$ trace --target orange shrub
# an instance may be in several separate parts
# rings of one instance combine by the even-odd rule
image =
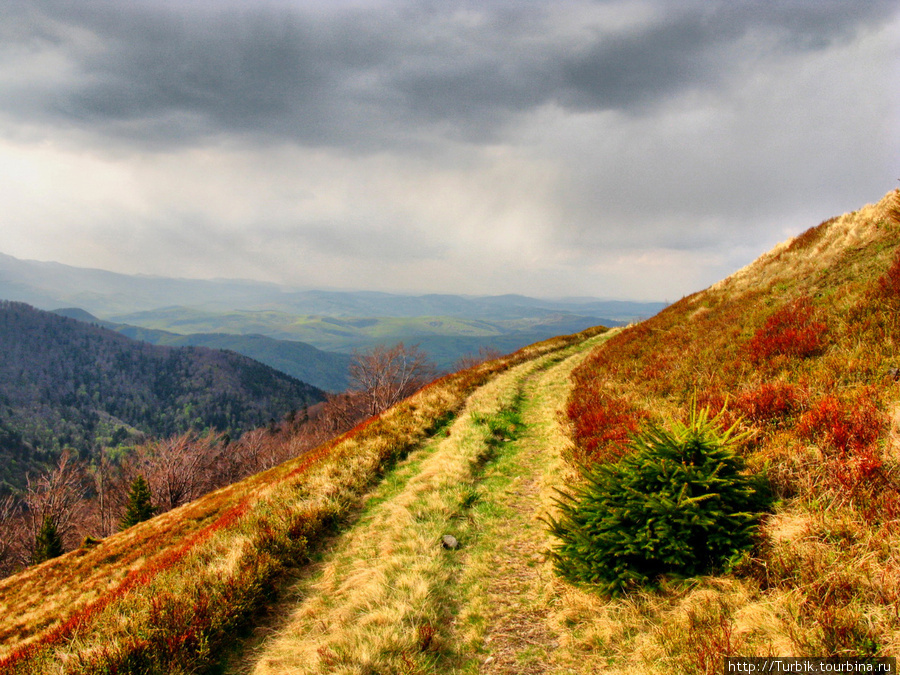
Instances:
[[[815,321],[815,309],[807,298],[800,298],[784,306],[771,315],[766,322],[749,341],[747,347],[751,360],[758,365],[780,355],[790,357],[806,358],[820,353],[824,345],[825,324]]]
[[[798,434],[804,439],[827,445],[844,453],[852,450],[861,451],[872,445],[879,437],[887,425],[886,417],[867,396],[862,396],[853,404],[846,403],[832,395],[827,395],[821,399],[802,417],[798,426]]]
[[[772,381],[763,383],[756,387],[743,392],[738,396],[735,405],[740,415],[755,423],[780,425],[798,413],[802,409],[804,393],[798,386],[782,381]]]

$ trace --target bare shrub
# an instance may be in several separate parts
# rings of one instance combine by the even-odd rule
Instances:
[[[416,345],[408,346],[401,342],[392,347],[378,345],[369,351],[356,354],[350,367],[349,374],[352,389],[361,392],[364,409],[369,415],[379,414],[415,392],[437,376],[437,370],[424,351],[420,350]]]
[[[122,473],[129,486],[136,474],[143,474],[150,486],[158,507],[163,512],[191,501],[209,491],[215,484],[216,465],[220,459],[223,451],[223,435],[212,433],[200,436],[190,432],[185,434],[147,443],[138,448]]]
[[[23,562],[25,558],[25,553],[22,545],[24,541],[24,518],[21,502],[11,495],[7,496],[0,500],[0,579],[14,572]]]

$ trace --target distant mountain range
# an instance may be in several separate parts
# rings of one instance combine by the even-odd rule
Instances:
[[[238,309],[255,310],[273,310],[295,315],[320,315],[334,317],[402,317],[441,316],[509,320],[562,313],[601,318],[613,323],[628,322],[653,315],[665,307],[665,303],[603,300],[588,298],[549,300],[516,295],[487,296],[483,297],[439,294],[413,296],[364,291],[358,292],[307,290],[297,290],[266,283],[242,280],[196,280],[120,274],[101,270],[78,268],[57,263],[22,260],[0,253],[0,297],[29,303],[41,309],[56,309],[62,307],[79,307],[97,316],[104,318],[174,306],[180,306],[213,312]]]
[[[550,300],[513,295],[479,297],[435,294],[414,296],[362,291],[354,292],[289,289],[272,284],[239,280],[195,280],[126,275],[53,263],[20,260],[0,253],[0,298],[22,301],[43,309],[81,308],[100,321],[114,322],[116,331],[156,344],[197,344],[232,349],[326,389],[342,389],[346,382],[346,355],[381,343],[402,342],[419,344],[443,368],[449,368],[460,358],[488,348],[506,353],[542,339],[599,325],[617,326],[657,314],[666,304],[577,298]],[[308,346],[344,354],[343,361],[330,360]],[[300,348],[263,339],[309,343]]]
[[[143,434],[163,436],[195,429],[213,428],[235,434],[267,424],[269,420],[325,399],[323,391],[237,353],[199,347],[164,347],[137,341],[106,328],[35,309],[23,303],[0,301],[0,484],[22,478],[26,470],[65,446],[87,454],[99,445],[116,445]]]

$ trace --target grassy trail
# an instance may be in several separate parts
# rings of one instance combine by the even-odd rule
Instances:
[[[552,543],[539,517],[551,508],[554,488],[564,484],[569,470],[561,460],[561,454],[569,442],[559,422],[558,413],[564,405],[569,391],[569,375],[587,352],[582,351],[534,372],[522,382],[520,414],[524,430],[486,472],[482,488],[491,496],[491,506],[482,522],[480,537],[468,560],[463,584],[466,600],[461,612],[461,623],[472,627],[462,641],[470,645],[464,673],[523,674],[553,672],[562,641],[553,621],[559,586],[544,553]]]
[[[540,553],[549,545],[544,525],[535,519],[548,502],[549,486],[561,468],[557,451],[566,443],[555,416],[567,397],[569,373],[600,337],[512,368],[475,392],[454,422],[408,456],[369,496],[360,519],[325,552],[322,561],[285,593],[276,619],[262,628],[224,670],[230,675],[271,675],[291,673],[538,673],[558,641],[547,620],[547,596],[555,582]],[[451,534],[461,543],[455,550],[442,547],[442,535]]]

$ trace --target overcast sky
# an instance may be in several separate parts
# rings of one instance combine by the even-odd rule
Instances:
[[[303,287],[672,300],[710,285],[773,246],[823,220],[882,198],[900,179],[900,14],[896,0],[522,0],[462,2],[454,0],[4,0],[0,5],[0,252],[23,258],[163,276],[253,278]]]

